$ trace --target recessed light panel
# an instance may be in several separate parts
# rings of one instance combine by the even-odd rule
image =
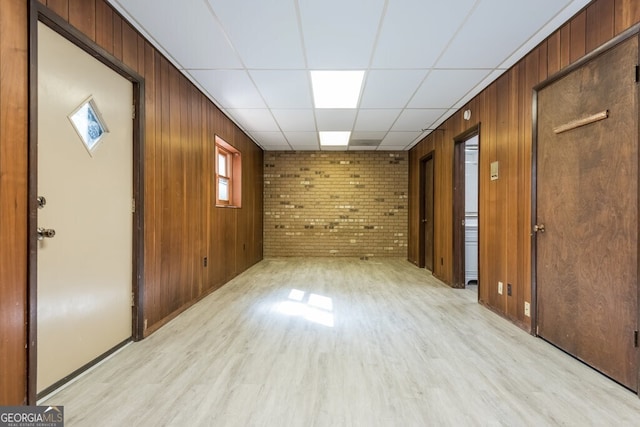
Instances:
[[[350,136],[351,132],[347,131],[323,131],[319,132],[320,142],[321,146],[347,146]]]
[[[364,71],[311,71],[311,76],[315,108],[357,108],[364,75]]]

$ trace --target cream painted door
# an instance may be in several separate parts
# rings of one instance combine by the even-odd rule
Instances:
[[[42,239],[38,244],[37,263],[38,284],[37,305],[37,391],[41,392],[129,338],[132,333],[131,297],[132,293],[132,143],[133,129],[132,112],[133,88],[130,82],[40,22],[38,27],[38,195],[46,198],[46,204],[38,210],[38,228],[55,230],[55,236]],[[92,115],[86,111],[81,113],[89,122],[79,123],[77,132],[69,116],[88,99],[92,99],[107,129],[91,153],[79,136],[85,129],[92,129]],[[95,137],[100,132],[83,132]]]

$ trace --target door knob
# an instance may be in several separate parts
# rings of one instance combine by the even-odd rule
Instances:
[[[533,226],[533,231],[537,233],[537,232],[544,233],[545,231],[545,225],[543,224],[537,224]]]
[[[56,233],[54,229],[48,229],[40,228],[41,227],[37,228],[37,237],[39,241],[43,240],[46,238],[52,238],[54,237]]]

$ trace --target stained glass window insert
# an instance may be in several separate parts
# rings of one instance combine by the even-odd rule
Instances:
[[[79,136],[89,153],[93,153],[98,144],[108,131],[94,100],[90,98],[71,114],[69,118]]]

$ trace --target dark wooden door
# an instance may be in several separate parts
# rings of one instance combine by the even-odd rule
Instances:
[[[434,164],[433,155],[424,160],[422,165],[423,171],[423,203],[422,210],[423,214],[422,218],[423,228],[424,250],[424,265],[426,269],[433,271],[434,265]]]
[[[544,230],[536,233],[537,326],[539,335],[624,385],[634,390],[638,389],[637,349],[634,344],[634,332],[637,328],[638,270],[638,158],[637,85],[635,81],[635,68],[638,58],[638,39],[634,37],[622,43],[540,90],[538,94],[537,186],[537,225],[544,224]],[[576,120],[592,118],[592,123],[577,126]],[[606,113],[609,117],[599,120],[596,113]]]

